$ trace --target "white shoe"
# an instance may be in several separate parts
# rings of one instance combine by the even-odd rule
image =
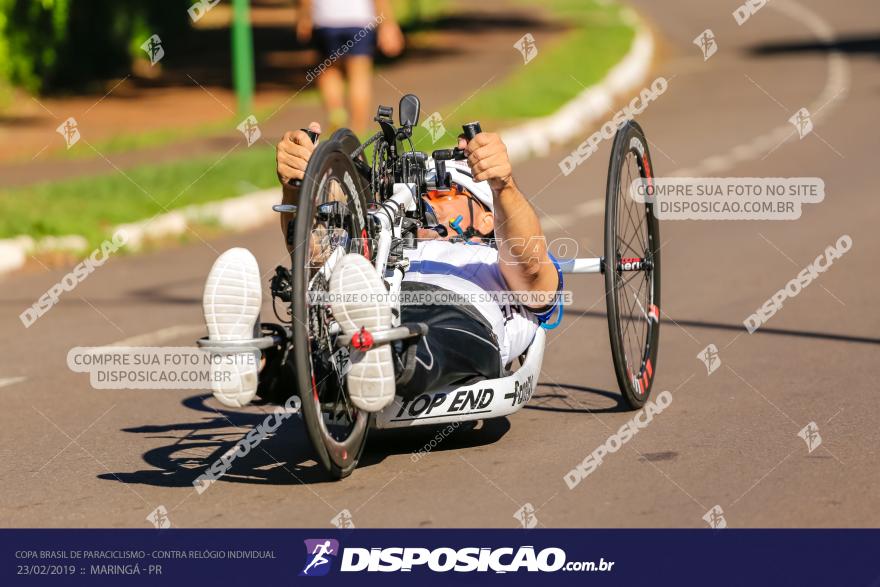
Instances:
[[[260,274],[257,262],[251,252],[243,248],[232,248],[220,255],[213,265],[206,282],[203,298],[203,309],[210,341],[234,341],[254,338],[259,332],[259,316],[262,295]],[[217,356],[217,364],[212,363],[211,371],[212,379],[211,386],[213,394],[222,404],[232,407],[242,407],[251,402],[257,392],[260,351]]]
[[[384,330],[391,327],[392,319],[390,302],[379,298],[388,293],[383,280],[368,260],[361,255],[353,253],[344,256],[335,267],[330,280],[330,292],[335,299],[330,308],[345,334],[355,334],[363,328],[371,332]],[[392,402],[395,394],[395,376],[390,345],[383,345],[364,352],[351,348],[350,360],[351,364],[347,374],[348,392],[353,404],[364,411],[377,412]],[[353,294],[368,294],[369,298],[362,302],[344,298]]]

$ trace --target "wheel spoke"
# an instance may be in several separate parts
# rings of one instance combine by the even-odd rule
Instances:
[[[359,412],[350,402],[346,389],[346,378],[342,371],[344,362],[333,354],[336,350],[334,338],[330,333],[329,326],[332,321],[330,305],[313,303],[306,308],[308,316],[307,325],[309,339],[314,342],[309,357],[312,374],[321,379],[316,385],[317,396],[316,405],[320,428],[328,443],[347,443],[358,422]],[[314,299],[329,292],[329,276],[322,270],[329,259],[339,256],[338,247],[344,247],[342,252],[351,252],[360,237],[352,212],[351,199],[359,196],[349,193],[347,187],[329,172],[314,199],[312,226],[305,262],[307,275],[315,275],[309,281],[309,289]],[[318,215],[321,205],[339,201],[340,205]]]
[[[652,352],[650,345],[654,324],[649,312],[654,297],[655,279],[654,266],[637,271],[625,272],[620,269],[618,264],[622,258],[631,257],[643,259],[647,263],[655,258],[652,246],[656,224],[652,224],[650,205],[636,203],[629,195],[630,184],[638,180],[645,181],[646,173],[641,161],[634,151],[628,149],[614,156],[620,156],[619,179],[615,196],[616,216],[613,220],[614,232],[610,237],[613,248],[608,254],[614,255],[610,282],[615,300],[618,342],[621,356],[614,360],[622,361],[627,376],[626,387],[633,390],[632,377],[641,377],[644,372],[646,360]]]

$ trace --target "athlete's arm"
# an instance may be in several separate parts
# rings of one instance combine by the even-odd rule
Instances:
[[[482,132],[469,142],[460,137],[458,146],[465,148],[475,181],[488,181],[493,193],[495,232],[498,246],[501,272],[511,291],[521,291],[548,294],[548,302],[558,289],[558,274],[548,255],[546,243],[538,217],[531,205],[515,184],[506,147],[497,134]],[[540,303],[531,303],[532,308],[545,305]]]
[[[286,132],[276,147],[276,169],[278,178],[282,186],[282,204],[290,204],[297,205],[299,197],[299,187],[290,186],[290,180],[302,180],[309,159],[315,147],[308,135],[301,130]],[[281,213],[281,226],[282,234],[286,237],[288,223],[293,219],[293,215],[289,213]],[[311,122],[308,128],[314,132],[321,133],[320,123]]]

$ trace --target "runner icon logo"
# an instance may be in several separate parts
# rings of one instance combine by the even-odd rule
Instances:
[[[531,33],[526,33],[512,46],[520,52],[524,60],[524,64],[527,64],[538,55],[538,49],[534,38]]]
[[[70,117],[57,127],[56,132],[64,138],[67,149],[69,149],[78,142],[81,136],[78,128],[78,124],[75,118]]]
[[[711,375],[717,368],[721,366],[721,360],[716,345],[712,344],[708,344],[697,356],[697,358],[702,361],[707,369],[707,375]]]
[[[787,120],[796,128],[800,139],[802,139],[813,131],[813,124],[810,112],[805,108],[801,108]]]
[[[172,526],[167,509],[162,505],[158,505],[146,518],[146,520],[152,523],[155,528],[160,529],[166,529]]]
[[[707,29],[692,41],[700,49],[703,55],[704,61],[706,61],[716,53],[718,49],[718,46],[713,32],[711,29]]]
[[[822,444],[822,438],[819,433],[817,424],[811,420],[804,428],[799,431],[798,436],[804,440],[808,448],[808,453],[811,453]]]
[[[348,509],[343,509],[335,516],[331,519],[331,523],[338,528],[343,529],[348,529],[355,528],[353,517],[351,513]]]
[[[163,58],[165,54],[161,39],[158,35],[154,34],[139,46],[146,52],[150,60],[151,66],[153,66]]]
[[[262,134],[258,124],[258,122],[254,115],[250,115],[242,121],[236,128],[241,132],[246,139],[247,146],[249,147],[261,138]]]
[[[427,130],[433,143],[435,143],[446,134],[446,129],[443,123],[443,119],[439,112],[435,111],[420,125]]]
[[[526,503],[512,516],[519,521],[523,528],[530,529],[528,528],[533,528],[538,524],[538,520],[535,514],[536,510],[531,503]]]
[[[332,561],[338,556],[339,550],[339,544],[337,540],[333,539],[307,539],[304,541],[307,554],[306,563],[299,576],[322,576],[327,575],[331,567]]]
[[[712,529],[723,529],[727,527],[727,522],[724,516],[724,512],[720,505],[716,505],[703,515],[703,520],[707,522]]]

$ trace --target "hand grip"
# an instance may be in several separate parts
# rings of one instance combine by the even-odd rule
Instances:
[[[314,145],[316,143],[320,134],[309,129],[303,128],[299,129],[306,133]],[[289,185],[296,187],[300,187],[302,184],[302,179],[294,179],[289,181]]]
[[[435,161],[440,160],[462,160],[466,159],[465,150],[456,147],[452,149],[442,149],[433,151],[431,156]]]
[[[463,125],[462,127],[465,138],[469,141],[473,139],[476,135],[482,132],[482,130],[479,121],[474,121]]]

